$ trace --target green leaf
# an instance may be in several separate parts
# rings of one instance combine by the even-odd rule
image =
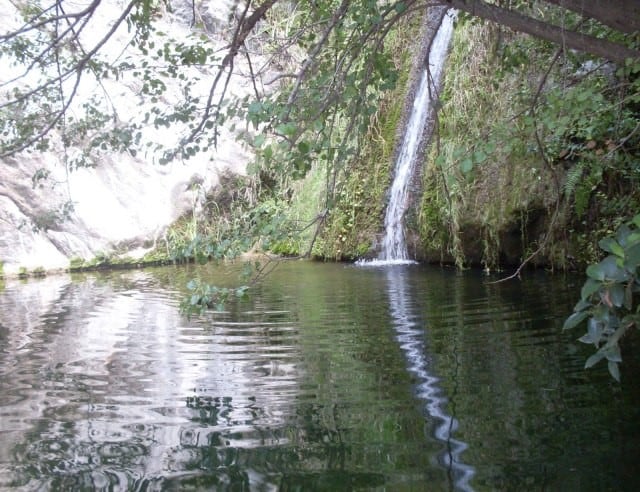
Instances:
[[[612,304],[617,307],[621,307],[625,300],[625,287],[621,284],[617,283],[612,285],[608,288],[609,298]]]
[[[473,161],[478,164],[482,163],[486,160],[487,156],[483,151],[480,150],[473,153]]]
[[[637,227],[640,228],[640,214],[635,215],[632,220],[633,224]]]
[[[394,5],[394,7],[395,11],[399,14],[403,13],[406,9],[407,8],[405,2],[399,2]]]
[[[611,312],[610,308],[602,303],[597,304],[591,311],[592,316],[599,321],[601,321],[607,324],[610,322]]]
[[[622,359],[619,345],[615,342],[614,344],[603,347],[603,353],[609,361],[614,362],[622,362]]]
[[[565,330],[572,329],[583,321],[590,314],[586,311],[580,311],[573,314],[567,318],[564,324],[562,329]]]
[[[305,141],[300,141],[297,146],[300,153],[306,154],[309,152],[310,148],[309,144]]]
[[[473,163],[472,159],[468,158],[467,158],[462,161],[460,165],[461,171],[465,174],[469,173],[472,169],[473,167]]]
[[[250,104],[249,105],[247,109],[248,114],[251,115],[256,115],[261,112],[263,108],[263,104],[259,101],[255,101]]]
[[[599,291],[603,284],[599,281],[589,278],[585,283],[582,288],[581,293],[581,297],[584,302],[593,294]]]
[[[628,226],[624,225],[623,225],[618,228],[618,229],[616,233],[616,238],[618,242],[622,247],[626,247],[627,245],[627,241],[631,232],[631,231]]]
[[[605,281],[605,273],[603,269],[599,263],[594,265],[589,265],[586,270],[586,274],[592,279],[599,281]]]
[[[589,338],[594,345],[598,346],[602,338],[603,328],[603,323],[599,322],[592,318],[587,323],[588,328],[588,332]]]
[[[626,264],[629,268],[633,269],[637,269],[640,264],[640,243],[636,243],[631,245],[624,250],[624,255]]]
[[[622,282],[627,281],[630,277],[628,272],[617,265],[617,258],[614,256],[609,256],[595,265],[591,265],[587,268],[586,272],[588,276],[596,280],[604,281],[605,280],[612,280],[618,282]]]
[[[607,252],[615,254],[616,256],[623,257],[624,255],[624,250],[613,237],[607,237],[600,240],[598,244],[599,244],[600,248]]]
[[[585,369],[587,369],[591,367],[601,360],[605,357],[604,353],[600,350],[599,350],[588,358],[585,364]]]
[[[629,245],[631,244],[640,243],[640,231],[633,231],[627,238]]]
[[[585,333],[584,335],[579,338],[578,339],[579,342],[586,344],[594,344],[594,342],[589,334],[590,333]]]
[[[255,137],[254,142],[254,147],[259,148],[264,144],[266,140],[266,136],[263,134],[259,134]]]
[[[297,128],[295,124],[291,122],[287,123],[285,123],[281,124],[276,127],[276,131],[286,136],[291,136],[295,134]]]
[[[608,368],[609,372],[614,379],[618,382],[620,382],[620,373],[618,363],[617,363],[613,361],[608,361]]]
[[[575,305],[574,310],[575,312],[582,311],[586,310],[592,306],[591,302],[582,299]]]

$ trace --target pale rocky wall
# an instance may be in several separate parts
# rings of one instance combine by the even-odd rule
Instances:
[[[143,255],[153,243],[162,238],[169,225],[195,206],[206,190],[216,185],[221,171],[243,172],[251,155],[230,132],[222,132],[217,150],[198,155],[185,162],[177,161],[165,166],[157,164],[158,155],[139,153],[136,159],[128,154],[105,155],[101,157],[96,168],[69,169],[65,161],[65,150],[58,144],[55,151],[44,153],[25,153],[0,161],[0,258],[5,274],[16,274],[22,266],[30,270],[39,267],[49,270],[69,267],[69,258],[78,257],[88,260],[99,254],[111,254],[114,250],[134,257]],[[122,121],[140,118],[145,109],[135,78],[110,80],[104,84],[109,94],[109,104],[114,104]],[[224,26],[233,1],[211,1],[198,3],[200,10],[209,21],[205,24],[210,41],[223,45],[222,29],[212,33],[212,28]],[[162,19],[160,28],[175,38],[187,37],[191,31],[190,2],[175,2],[174,14],[168,14]],[[122,3],[115,0],[104,0],[95,22],[101,26],[87,32],[99,37],[106,27],[121,11]],[[182,136],[179,128],[157,129],[150,127],[143,132],[143,139],[170,144]],[[122,57],[122,48],[131,37],[126,29],[121,29],[101,53],[106,57]],[[0,0],[0,21],[6,31],[19,23],[9,0]],[[212,74],[202,69],[189,69],[188,76],[198,80],[195,90],[207,95]],[[83,97],[102,96],[102,91],[95,79],[86,76],[79,92]],[[73,211],[66,220],[53,220],[52,212],[66,202],[73,202]],[[232,79],[230,91],[236,94],[246,93],[251,88],[245,78]],[[164,97],[168,105],[181,101],[180,87],[170,86]],[[40,169],[46,170],[50,176],[34,189],[31,177]],[[6,81],[16,73],[17,67],[2,67],[0,81]],[[50,228],[35,230],[34,224],[44,223]],[[68,148],[67,155],[79,152],[79,148]],[[195,180],[202,183],[199,189],[189,185]],[[86,43],[96,42],[88,37]]]

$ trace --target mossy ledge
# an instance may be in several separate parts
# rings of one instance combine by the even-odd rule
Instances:
[[[71,258],[67,272],[80,272],[104,270],[118,270],[137,269],[150,266],[161,266],[175,263],[175,261],[171,260],[167,254],[155,249],[138,258],[133,258],[127,255],[119,256],[115,255],[99,254],[88,260],[78,257]]]

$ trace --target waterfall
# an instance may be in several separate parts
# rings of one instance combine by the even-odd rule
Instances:
[[[453,31],[454,11],[448,11],[445,15],[435,36],[432,41],[427,60],[429,67],[422,73],[395,167],[395,176],[390,190],[385,219],[385,235],[379,259],[384,261],[401,262],[406,262],[410,261],[405,238],[403,219],[408,206],[409,195],[408,190],[411,179],[414,173],[416,163],[428,118],[432,111],[431,105],[439,89],[443,68]]]

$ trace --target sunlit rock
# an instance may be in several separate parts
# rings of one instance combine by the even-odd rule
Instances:
[[[95,167],[79,168],[71,164],[86,144],[81,138],[64,148],[59,135],[53,135],[49,152],[24,152],[0,161],[0,259],[5,274],[15,274],[21,269],[55,269],[68,267],[70,258],[78,257],[89,260],[97,255],[108,255],[114,253],[139,257],[161,241],[169,225],[182,215],[197,206],[207,191],[216,185],[221,172],[243,173],[250,155],[232,132],[222,130],[216,149],[198,154],[187,161],[176,160],[166,165],[159,164],[159,151],[154,150],[157,142],[167,146],[178,145],[187,127],[156,128],[148,124],[142,130],[142,143],[150,142],[149,151],[135,154],[100,152],[94,162]],[[80,114],[81,103],[90,99],[101,110],[107,112],[114,109],[120,122],[140,121],[151,105],[140,94],[140,80],[132,75],[98,81],[90,73],[83,78],[69,113],[72,117]],[[159,14],[157,28],[169,37],[186,41],[195,29],[203,29],[216,50],[225,45],[224,32],[234,2],[216,2],[199,4],[194,22],[191,2],[175,2],[172,8]],[[115,0],[101,2],[88,30],[83,31],[82,43],[91,46],[98,42],[122,11],[122,4]],[[142,54],[132,49],[124,50],[132,35],[124,24],[112,37],[100,52],[104,60],[134,60]],[[202,95],[208,94],[214,68],[184,67],[184,74],[194,83],[192,91]],[[21,22],[12,3],[0,0],[0,21],[3,33],[19,27]],[[166,79],[167,89],[161,100],[169,107],[180,102],[184,96],[177,80]],[[24,68],[19,66],[3,67],[0,82],[5,84],[0,98],[4,101],[12,83],[6,84]],[[242,95],[250,90],[249,80],[238,77],[230,79],[229,94]],[[34,83],[33,76],[20,83]]]

